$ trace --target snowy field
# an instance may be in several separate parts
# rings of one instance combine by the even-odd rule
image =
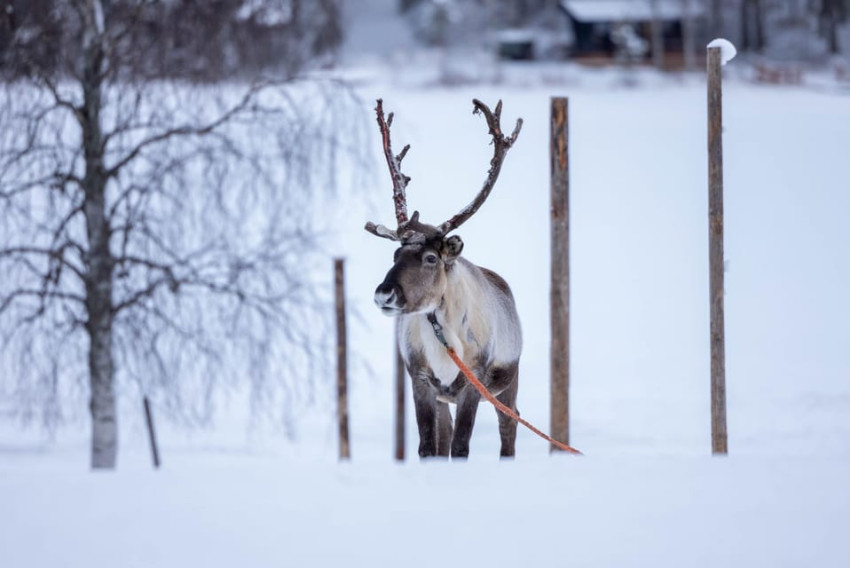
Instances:
[[[444,87],[371,69],[353,74],[367,114],[379,96],[396,116],[393,132],[396,147],[412,144],[404,169],[412,178],[408,200],[427,222],[443,222],[470,200],[484,179],[491,151],[484,121],[471,113],[471,99],[504,100],[503,125],[522,115],[526,123],[487,205],[461,229],[467,259],[500,272],[513,287],[524,328],[519,404],[524,417],[545,428],[548,424],[548,162],[549,96],[570,96],[572,331],[572,442],[586,457],[549,456],[545,443],[521,429],[516,461],[499,463],[495,414],[481,405],[468,464],[392,462],[392,321],[378,314],[370,298],[392,259],[392,245],[363,231],[365,220],[392,224],[390,185],[380,154],[376,127],[369,201],[345,198],[335,204],[339,233],[333,253],[347,257],[350,318],[352,463],[337,465],[331,384],[300,417],[296,437],[285,438],[273,428],[249,427],[237,398],[210,430],[188,433],[163,423],[160,432],[164,468],[151,472],[139,413],[124,413],[118,473],[89,473],[84,424],[61,431],[51,443],[3,424],[0,431],[0,565],[7,568],[60,566],[125,567],[431,566],[441,562],[466,566],[849,566],[850,556],[850,244],[850,93],[727,82],[724,95],[725,143],[727,376],[730,456],[710,457],[705,85],[699,75],[683,78],[640,77],[636,88],[624,88],[616,72],[545,69],[518,71],[498,83],[467,87]],[[407,454],[414,457],[417,439],[412,416],[408,416]]]

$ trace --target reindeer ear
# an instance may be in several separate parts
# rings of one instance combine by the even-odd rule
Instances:
[[[464,245],[462,239],[456,235],[452,235],[443,241],[441,253],[445,262],[449,264],[455,261],[461,254]]]

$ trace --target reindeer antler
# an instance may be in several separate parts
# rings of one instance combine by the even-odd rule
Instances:
[[[490,110],[488,106],[478,99],[473,99],[474,110],[473,114],[483,113],[489,128],[489,132],[493,139],[494,151],[493,157],[490,162],[490,168],[482,188],[472,201],[467,206],[454,216],[439,226],[439,232],[443,236],[456,229],[477,212],[480,207],[487,199],[497,180],[506,154],[517,139],[523,123],[522,119],[518,118],[514,129],[510,137],[506,137],[502,134],[500,121],[502,106],[502,100],[498,101],[495,109],[495,113]]]
[[[383,108],[382,99],[378,99],[376,107],[377,120],[382,137],[382,144],[384,153],[393,183],[393,197],[398,229],[392,230],[383,225],[378,225],[368,221],[364,229],[377,236],[397,241],[401,240],[401,228],[408,223],[406,195],[406,187],[411,178],[402,173],[400,166],[411,145],[406,145],[398,155],[394,155],[391,144],[390,131],[394,114],[390,113],[385,119]],[[414,213],[414,218],[418,219],[418,214]]]
[[[384,119],[382,99],[378,99],[376,109],[378,123],[381,133],[384,153],[393,183],[393,197],[398,227],[395,231],[383,225],[368,222],[364,228],[374,235],[396,241],[408,241],[417,235],[421,238],[436,236],[442,237],[456,229],[475,214],[488,197],[498,178],[506,153],[516,141],[524,121],[519,118],[510,137],[504,136],[501,130],[500,120],[503,101],[498,101],[494,113],[485,103],[473,98],[474,114],[483,113],[493,140],[494,151],[489,170],[483,186],[471,203],[454,216],[436,228],[419,223],[419,213],[415,211],[409,220],[407,214],[406,187],[411,178],[401,172],[401,163],[410,148],[409,144],[404,147],[400,154],[394,155],[391,147],[390,132],[393,116],[392,112]]]

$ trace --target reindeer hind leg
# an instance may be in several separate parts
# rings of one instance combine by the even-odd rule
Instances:
[[[496,411],[498,419],[501,442],[500,457],[505,458],[510,458],[515,456],[515,445],[517,430],[517,420],[505,415],[497,409]],[[496,397],[501,402],[519,415],[516,404],[518,389],[518,364],[507,371],[508,373],[513,375],[510,385]]]

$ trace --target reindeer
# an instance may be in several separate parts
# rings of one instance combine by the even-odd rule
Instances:
[[[482,102],[473,99],[474,113],[483,113],[493,140],[494,153],[484,185],[471,203],[448,221],[436,226],[420,222],[418,211],[407,217],[406,186],[411,179],[401,172],[401,163],[410,147],[406,145],[399,155],[393,156],[390,137],[393,113],[385,120],[381,100],[377,100],[376,111],[387,163],[392,177],[397,229],[393,230],[370,222],[364,228],[373,234],[399,243],[392,266],[375,292],[374,301],[385,315],[399,317],[398,340],[404,362],[412,381],[415,410],[420,440],[418,452],[422,458],[437,456],[467,457],[476,414],[481,395],[467,380],[447,354],[445,344],[450,345],[493,395],[510,409],[516,411],[519,360],[522,346],[521,328],[512,293],[506,281],[493,271],[475,265],[461,256],[463,242],[458,235],[449,235],[477,212],[489,195],[498,177],[505,155],[517,138],[522,125],[519,118],[511,137],[503,136],[500,124],[501,100],[493,112]],[[498,413],[502,457],[514,457],[517,421]],[[449,403],[456,404],[454,427],[449,409]]]

